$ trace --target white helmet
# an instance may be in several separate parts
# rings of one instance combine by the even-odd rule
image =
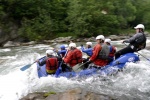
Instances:
[[[76,44],[75,43],[71,43],[70,42],[69,47],[76,47]]]
[[[102,35],[98,35],[96,38],[96,40],[101,39],[101,40],[105,40],[105,37]]]
[[[54,51],[52,50],[48,50],[47,49],[46,54],[53,55],[54,53]]]
[[[86,42],[86,45],[88,45],[92,46],[92,42]]]
[[[135,28],[134,26],[135,29],[142,28],[140,29],[145,29],[144,25],[143,24],[138,24]]]
[[[111,44],[111,39],[105,39],[105,43],[106,42]]]

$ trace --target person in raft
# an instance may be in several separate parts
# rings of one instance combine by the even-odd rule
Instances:
[[[89,63],[93,62],[94,63],[89,66],[90,67],[100,68],[108,64],[108,60],[109,50],[108,44],[107,46],[104,42],[105,41],[105,37],[102,35],[98,35],[96,38],[96,40],[97,44],[95,45],[93,49],[93,53],[88,62]]]
[[[105,39],[105,43],[109,46],[110,52],[108,58],[108,63],[112,62],[114,59],[114,58],[116,51],[116,47],[111,44],[111,39]]]
[[[92,42],[86,42],[86,47],[84,48],[82,44],[81,47],[81,51],[87,54],[87,57],[85,58],[83,58],[83,63],[86,63],[92,55],[93,54],[92,50],[93,50],[92,46]],[[84,64],[84,69],[86,69],[87,68],[89,64],[87,63],[88,64]]]
[[[58,56],[55,56],[55,52],[52,50],[47,50],[46,53],[46,57],[40,62],[38,59],[37,61],[40,66],[44,66],[42,65],[46,64],[46,70],[47,74],[55,74],[56,71],[58,67],[59,63],[59,61],[62,61],[62,58]]]
[[[80,63],[82,63],[82,52],[78,49],[76,48],[76,44],[74,43],[70,43],[69,46],[69,50],[68,50],[66,55],[63,59],[63,60],[65,64],[62,65],[62,71],[66,70],[65,69],[65,68],[70,67],[71,68],[77,64]]]
[[[60,50],[55,50],[57,53],[59,55],[63,58],[65,55],[67,50],[65,46],[66,45],[61,45],[60,48]]]
[[[90,57],[92,56],[92,50],[93,50],[92,46],[92,42],[86,42],[86,48],[83,47],[83,45],[81,45],[81,51],[85,53]]]
[[[145,28],[143,24],[139,24],[135,27],[133,28],[136,30],[136,34],[134,35],[130,38],[123,41],[123,43],[128,43],[130,44],[126,47],[122,49],[117,52],[116,51],[115,58],[116,59],[120,57],[120,56],[127,53],[131,53],[136,52],[140,50],[145,48],[146,46],[146,37],[144,33],[144,30]]]

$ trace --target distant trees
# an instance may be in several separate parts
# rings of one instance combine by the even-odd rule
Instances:
[[[118,34],[121,30],[130,28],[134,26],[139,23],[142,23],[146,25],[146,28],[150,28],[150,24],[149,20],[150,16],[150,1],[148,0],[1,0],[0,3],[0,27],[5,27],[8,23],[6,22],[13,22],[18,24],[19,28],[18,34],[31,40],[36,40],[49,39],[57,34],[62,34],[67,32],[71,32],[72,33],[77,35],[75,36],[95,36],[99,34],[109,35],[110,34]]]

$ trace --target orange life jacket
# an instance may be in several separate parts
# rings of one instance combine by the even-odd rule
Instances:
[[[111,50],[109,54],[109,57],[114,57],[116,52],[116,48],[113,46],[111,46]]]
[[[49,58],[46,60],[46,69],[47,73],[52,74],[54,74],[56,71],[58,67],[58,62],[57,58],[53,57]]]

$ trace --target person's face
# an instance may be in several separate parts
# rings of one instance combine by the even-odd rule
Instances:
[[[100,40],[98,39],[95,41],[98,43],[100,43]]]
[[[46,54],[47,57],[50,55]]]
[[[104,42],[108,45],[111,45],[107,42]]]
[[[140,32],[139,31],[139,29],[136,29],[136,33]]]
[[[88,48],[88,45],[86,43],[86,48]]]

